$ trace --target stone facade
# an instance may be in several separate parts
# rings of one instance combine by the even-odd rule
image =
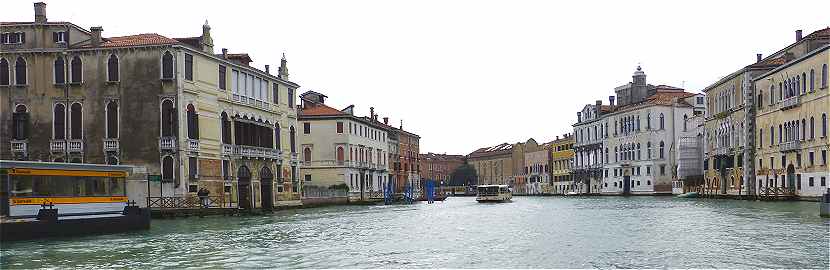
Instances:
[[[513,155],[513,144],[503,143],[495,146],[481,148],[467,155],[468,163],[475,168],[479,185],[490,185],[492,184],[505,185],[510,183],[514,176]]]
[[[555,194],[565,194],[573,190],[574,188],[571,172],[571,168],[574,160],[574,153],[573,149],[574,141],[572,134],[566,134],[560,138],[559,135],[551,144],[551,149],[550,154],[551,166],[550,164],[552,178],[551,189],[550,193]]]
[[[439,184],[448,185],[451,179],[451,175],[455,170],[455,169],[464,164],[464,155],[453,155],[430,153],[420,154],[420,176],[426,180],[434,180]]]
[[[296,123],[292,92],[300,86],[288,80],[287,63],[283,58],[278,75],[250,67],[250,58],[246,55],[214,54],[210,28],[206,22],[199,37],[173,38],[150,34],[103,38],[101,26],[87,30],[66,22],[47,22],[45,16],[39,16],[35,22],[1,23],[0,33],[20,33],[24,38],[0,45],[0,69],[10,75],[9,83],[0,75],[0,98],[5,104],[0,112],[0,142],[12,151],[2,151],[2,159],[38,160],[43,161],[122,164],[146,167],[149,174],[162,175],[164,185],[129,191],[134,196],[159,196],[163,190],[165,196],[194,196],[199,187],[209,188],[211,195],[223,196],[245,208],[271,207],[285,200],[298,200],[299,185],[289,180],[299,169],[296,160],[291,158],[290,131]],[[36,3],[35,8],[45,15],[45,3]],[[237,74],[244,75],[246,84],[241,84]]]

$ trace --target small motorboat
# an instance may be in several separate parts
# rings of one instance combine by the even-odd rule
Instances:
[[[578,193],[573,191],[569,191],[571,192],[567,192],[565,195],[569,196],[573,196],[578,195]]]
[[[678,198],[697,198],[699,195],[699,193],[697,192],[688,192],[675,196]]]

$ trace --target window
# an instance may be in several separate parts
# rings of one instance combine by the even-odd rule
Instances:
[[[106,138],[118,138],[119,136],[118,103],[114,101],[109,101],[106,107]]]
[[[827,115],[828,114],[824,113],[822,115],[822,138],[826,138],[827,136]]]
[[[162,161],[162,179],[166,181],[164,182],[172,181],[174,178],[174,159],[170,156],[165,156]]]
[[[800,82],[801,82],[802,90],[802,94],[806,94],[807,92],[807,82],[806,73],[803,72],[802,75]]]
[[[173,56],[169,51],[166,51],[163,56],[162,59],[162,79],[173,79],[174,75],[174,71]]]
[[[296,153],[295,136],[295,129],[292,125],[290,128],[290,138],[289,136],[290,144],[290,149],[292,154],[295,153]]]
[[[304,174],[305,180],[306,181],[312,181],[312,176],[310,174],[306,174],[305,176]]]
[[[195,157],[188,157],[188,165],[189,175],[189,179],[193,180],[198,179],[198,171],[197,158]]]
[[[274,105],[279,103],[279,88],[277,83],[274,83],[272,87],[272,95]]]
[[[53,71],[54,75],[54,83],[57,84],[64,84],[65,82],[65,62],[63,58],[64,57],[58,56],[54,62],[54,67]]]
[[[187,125],[188,129],[187,131],[188,139],[199,139],[199,128],[198,115],[195,110],[195,107],[191,104],[187,104]]]
[[[81,83],[83,78],[83,71],[82,62],[79,56],[74,56],[71,61],[70,64],[70,75],[71,83]]]
[[[815,88],[815,71],[816,70],[812,69],[810,71],[810,82],[809,80],[810,88],[810,92],[813,92]]]
[[[338,134],[342,134],[344,132],[343,129],[344,129],[343,122],[337,122],[336,125],[336,131]]]
[[[15,63],[15,84],[18,85],[26,85],[27,83],[27,66],[26,61],[22,57],[18,57]]]
[[[221,135],[222,143],[225,144],[232,144],[231,137],[231,123],[226,112],[222,112],[221,117]]]
[[[58,32],[53,32],[53,42],[58,43],[66,43],[67,41],[67,32],[63,31],[56,31]]]
[[[828,85],[828,66],[827,64],[823,64],[822,68],[821,81],[822,88],[826,88]]]
[[[161,127],[161,136],[166,137],[174,136],[176,129],[177,124],[176,121],[176,110],[171,99],[166,99],[162,102],[161,109],[161,119],[160,123]]]
[[[294,109],[294,101],[295,103],[294,96],[294,89],[290,88],[288,90],[288,104],[289,108]]]
[[[664,151],[665,145],[663,141],[661,141],[659,145],[659,158],[662,159],[666,156],[664,156]]]
[[[53,112],[53,139],[60,140],[65,139],[65,132],[66,110],[65,105],[61,103],[57,103],[54,107]]]
[[[763,146],[763,130],[764,129],[760,128],[758,133],[759,135],[758,143],[758,148],[764,147]]]
[[[660,165],[660,174],[661,176],[665,176],[666,174],[666,165],[662,164],[664,165]]]
[[[814,158],[814,152],[810,151],[812,152],[809,152],[808,156],[809,162],[809,166],[812,167],[815,165]]]
[[[9,85],[10,83],[10,69],[9,64],[7,60],[3,58],[0,58],[0,85]]]
[[[660,126],[660,130],[665,129],[664,116],[661,112],[659,122]]]
[[[13,33],[4,33],[0,34],[0,42],[1,40],[3,44],[20,44],[25,43],[25,33],[23,32],[15,32]]]
[[[219,67],[218,72],[219,72],[218,83],[218,88],[222,90],[227,90],[227,84],[226,80],[227,78],[226,71],[226,67],[221,65],[217,66]]]
[[[696,97],[696,102],[698,105],[702,105],[704,102],[704,98],[699,96],[700,97]]]
[[[28,139],[29,119],[29,115],[26,105],[17,105],[14,112],[12,116],[12,125],[13,139],[18,140],[23,140]]]
[[[311,162],[312,157],[311,154],[311,148],[307,148],[309,147],[305,148],[304,149],[303,156],[303,160],[307,163]]]
[[[808,180],[808,185],[809,187],[813,187],[814,185],[814,177],[809,177]],[[800,190],[800,182],[799,180],[798,187]]]
[[[193,81],[193,56],[190,54],[185,54],[185,80]]]
[[[82,139],[82,123],[83,125],[82,118],[82,105],[79,103],[73,103],[70,108],[70,139],[76,140],[78,139]]]
[[[275,137],[276,149],[282,149],[281,146],[281,129],[278,123],[275,126]]]
[[[343,147],[337,147],[336,153],[336,157],[338,164],[343,164],[344,160],[344,151]]]
[[[827,165],[827,150],[822,150],[821,154],[822,156],[822,165]]]
[[[822,187],[826,186],[826,177],[821,177],[820,184]]]
[[[303,129],[304,127],[303,133],[306,134],[310,134],[310,123],[308,122],[304,123],[303,124]]]

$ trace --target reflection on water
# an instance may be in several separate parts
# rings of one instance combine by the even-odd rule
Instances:
[[[81,268],[180,268],[184,267],[235,268],[276,267],[281,268],[565,268],[828,268],[828,229],[830,221],[817,216],[818,204],[809,202],[756,202],[721,200],[685,200],[666,197],[591,197],[587,198],[539,197],[517,197],[512,204],[478,204],[471,198],[456,197],[432,204],[381,206],[343,206],[283,211],[268,216],[194,218],[154,221],[150,231],[101,236],[18,242],[3,245],[0,268],[72,267]]]

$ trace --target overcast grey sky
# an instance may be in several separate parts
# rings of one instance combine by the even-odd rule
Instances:
[[[421,152],[466,154],[480,147],[535,138],[540,144],[572,130],[575,114],[584,104],[600,99],[606,104],[615,87],[629,81],[637,64],[641,63],[650,83],[679,86],[695,93],[720,78],[754,61],[756,52],[767,55],[793,42],[795,29],[803,29],[805,35],[830,25],[830,1],[414,1],[225,1],[214,3],[207,1],[84,1],[48,0],[47,15],[50,21],[70,21],[82,27],[103,26],[105,37],[155,32],[170,37],[199,36],[205,19],[209,20],[216,49],[227,48],[233,53],[250,53],[254,66],[278,65],[281,53],[286,52],[292,81],[302,85],[301,91],[314,90],[329,95],[328,104],[338,109],[355,104],[357,114],[365,115],[373,105],[381,117],[389,117],[397,125],[402,118],[406,129],[421,135]],[[1,21],[33,21],[33,1],[4,0]]]

